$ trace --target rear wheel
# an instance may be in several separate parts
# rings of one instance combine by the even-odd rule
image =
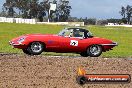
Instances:
[[[24,49],[23,52],[29,55],[39,55],[43,52],[44,48],[44,45],[42,43],[38,42],[34,42],[30,44],[27,48],[28,49]]]
[[[101,55],[102,53],[102,47],[99,45],[94,45],[90,46],[87,50],[87,54],[92,57],[97,57]]]

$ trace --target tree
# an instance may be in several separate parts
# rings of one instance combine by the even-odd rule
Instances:
[[[98,20],[96,24],[99,25],[104,25],[108,24],[108,21],[106,20],[101,19],[103,20]]]
[[[127,19],[128,24],[130,24],[130,20],[132,15],[132,6],[128,5],[127,5],[126,9]]]
[[[57,3],[57,0],[53,0],[52,2],[49,1],[48,3],[58,4],[57,5],[56,11],[50,11],[49,17],[50,15],[50,21],[55,21],[55,22],[59,21],[63,22],[67,21],[70,15],[71,6],[69,6],[69,1],[65,0],[59,0]],[[48,4],[47,8],[48,6],[47,11],[48,13],[50,5]]]
[[[15,0],[6,0],[6,3],[3,4],[3,8],[4,6],[7,12],[7,17],[13,17],[15,12],[14,10],[15,2],[14,4]]]
[[[126,20],[128,24],[131,24],[132,11],[132,6],[128,5],[125,7],[122,6],[121,9],[120,13],[122,17],[123,15],[122,22],[126,23]]]
[[[17,7],[20,11],[20,13],[21,13],[23,18],[33,18],[37,17],[38,11],[38,1],[40,0],[16,0]]]
[[[88,19],[87,20],[87,24],[94,25],[96,24],[96,19],[94,18],[90,18]]]
[[[43,17],[46,16],[48,16],[49,12],[50,5],[49,4],[49,0],[44,0],[41,2],[40,3],[38,7],[39,8],[38,12],[39,10],[38,15],[38,17],[42,23],[43,20]]]
[[[46,15],[46,10],[48,13],[49,5],[49,0],[43,0],[43,1],[39,3],[39,0],[7,0],[5,1],[7,2],[2,5],[6,8],[6,10],[8,13],[13,10],[9,8],[17,8],[19,12],[19,15],[22,15],[23,18],[37,18],[42,17]]]
[[[69,1],[65,0],[60,0],[58,5],[56,13],[56,19],[57,17],[58,21],[62,21],[63,22],[67,21],[70,15],[70,10],[72,9],[70,5],[69,7]]]
[[[121,19],[116,19],[110,18],[112,19],[107,19],[107,22],[110,23],[120,23],[121,21]]]
[[[122,10],[118,13],[122,14],[120,15],[123,16],[123,18],[126,18],[126,11],[125,7],[122,6],[121,9]]]
[[[59,0],[61,1],[55,0],[44,0],[40,2],[38,1],[40,0],[6,0],[6,1],[3,5],[6,10],[6,11],[8,15],[8,16],[13,17],[14,17],[15,9],[14,11],[15,7],[19,12],[18,14],[22,16],[24,18],[39,18],[40,21],[43,21],[44,16],[48,16],[52,19],[49,20],[54,21],[67,21],[70,15],[71,6],[69,6],[69,1],[65,0]],[[51,12],[49,15],[50,3],[51,3],[57,4],[57,8],[56,11],[51,11]]]

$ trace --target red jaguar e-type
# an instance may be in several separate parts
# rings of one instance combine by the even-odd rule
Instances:
[[[92,36],[92,34],[88,30],[81,28],[64,28],[58,35],[46,34],[29,34],[21,36],[17,38],[15,38],[10,41],[10,46],[11,44],[14,48],[18,48],[23,50],[23,52],[29,55],[38,55],[42,53],[43,51],[48,52],[66,53],[77,53],[84,57],[90,56],[91,57],[97,57],[101,55],[102,53],[103,52],[111,50],[114,46],[117,46],[117,43],[107,39]]]

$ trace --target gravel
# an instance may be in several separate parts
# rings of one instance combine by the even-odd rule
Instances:
[[[127,58],[101,58],[103,57],[95,58],[89,58],[91,57],[86,58],[80,57],[56,56],[57,57],[51,56],[29,56],[25,55],[9,54],[0,54],[0,88],[132,88],[132,83],[128,83],[122,84],[118,83],[114,84],[86,84],[82,86],[76,83],[77,71],[77,70],[79,67],[83,67],[89,75],[90,74],[128,74],[132,75],[132,60]]]

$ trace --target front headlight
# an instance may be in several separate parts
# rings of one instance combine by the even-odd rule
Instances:
[[[17,42],[20,44],[25,41],[26,37],[21,37]]]

